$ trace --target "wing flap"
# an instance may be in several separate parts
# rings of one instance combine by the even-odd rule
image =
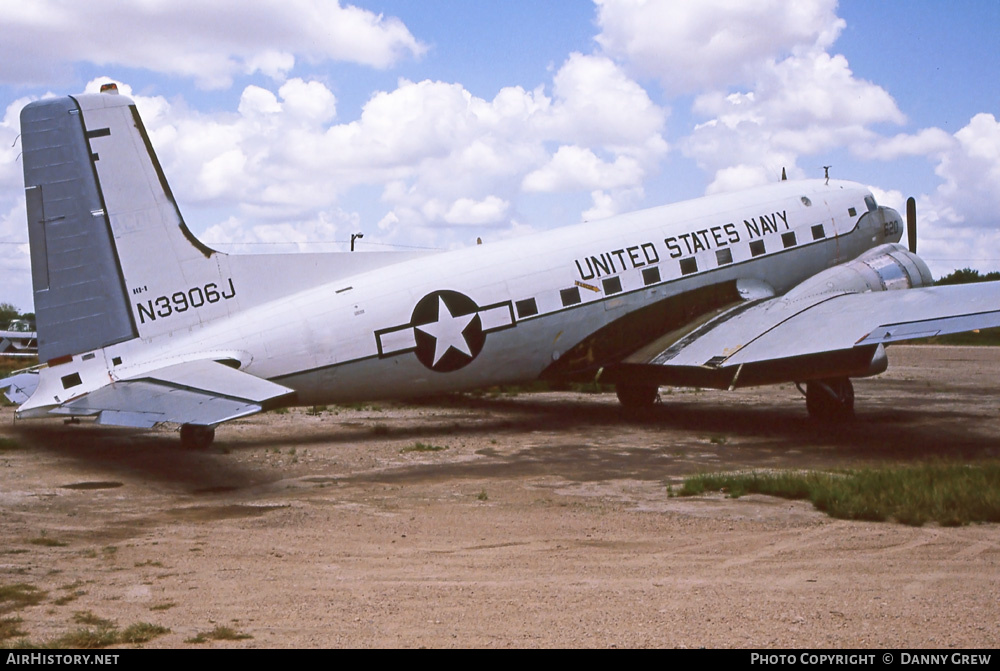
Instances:
[[[56,413],[70,415],[96,415],[99,424],[148,428],[163,422],[211,426],[261,411],[270,403],[293,393],[291,389],[234,369],[215,361],[203,360],[172,365],[113,383],[61,406]]]

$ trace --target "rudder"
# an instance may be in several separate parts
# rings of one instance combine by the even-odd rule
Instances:
[[[113,344],[136,336],[103,199],[100,192],[80,109],[72,98],[60,98],[30,103],[21,113],[23,160],[39,356],[44,361]]]

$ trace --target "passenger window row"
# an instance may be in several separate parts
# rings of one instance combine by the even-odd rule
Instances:
[[[532,297],[514,302],[518,318],[522,319],[537,315],[539,311],[536,299]],[[560,299],[562,307],[568,307],[582,303],[579,285],[560,291]],[[604,295],[609,296],[623,292],[622,276],[616,275],[601,280]],[[643,286],[647,287],[661,282],[660,266],[650,266],[641,269]],[[686,276],[699,272],[698,258],[691,256],[679,260],[680,276]],[[732,247],[725,247],[716,250],[716,266],[721,267],[733,263]],[[780,235],[782,249],[787,249],[798,245],[796,231],[788,231]],[[764,238],[749,242],[751,258],[764,255],[766,251]],[[826,238],[824,224],[811,225],[810,231],[813,242]]]

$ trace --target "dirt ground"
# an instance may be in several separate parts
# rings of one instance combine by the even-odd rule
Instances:
[[[832,520],[807,504],[760,496],[671,498],[667,489],[691,473],[731,469],[836,467],[945,458],[974,460],[1000,457],[997,395],[1000,348],[893,347],[888,374],[856,383],[857,421],[826,429],[808,421],[803,400],[792,385],[733,392],[661,389],[663,404],[641,416],[623,414],[612,395],[564,393],[462,396],[406,405],[384,404],[267,413],[219,427],[216,444],[206,452],[185,452],[171,430],[144,432],[51,422],[14,422],[11,406],[0,409],[0,586],[22,583],[47,591],[43,602],[14,612],[30,640],[40,644],[79,627],[73,615],[85,611],[125,626],[146,621],[172,630],[144,647],[859,647],[995,647],[1000,639],[1000,529],[995,524],[950,528]],[[253,638],[197,644],[187,640],[222,625]]]

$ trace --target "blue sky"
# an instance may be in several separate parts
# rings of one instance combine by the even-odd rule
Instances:
[[[0,300],[28,309],[31,302],[20,165],[17,114],[24,103],[43,96],[77,93],[111,77],[135,98],[188,224],[201,238],[230,252],[340,249],[353,231],[365,231],[363,250],[417,247],[450,248],[517,235],[776,179],[784,166],[792,177],[819,177],[827,164],[834,176],[868,183],[882,202],[899,208],[907,195],[917,196],[921,223],[921,252],[937,275],[965,265],[985,271],[1000,268],[1000,123],[1000,3],[769,1],[640,2],[400,0],[349,4],[320,0],[269,2],[158,0],[146,2],[41,0],[0,5],[0,272]]]

